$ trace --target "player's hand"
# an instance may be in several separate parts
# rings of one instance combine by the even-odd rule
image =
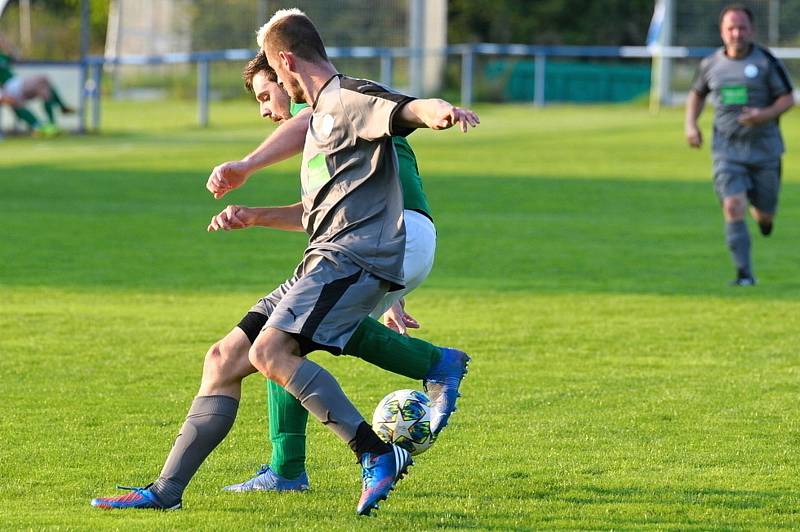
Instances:
[[[236,205],[230,205],[218,214],[212,217],[207,229],[208,232],[223,230],[241,229],[253,226],[255,219],[252,209],[244,206]]]
[[[701,130],[696,126],[686,126],[685,133],[686,139],[690,147],[697,148],[701,148],[703,140]]]
[[[207,181],[206,187],[214,196],[216,200],[223,197],[226,193],[243,185],[250,176],[252,172],[243,161],[229,161],[215,167],[212,171]]]
[[[748,126],[754,126],[765,122],[769,120],[764,111],[764,109],[747,107],[743,107],[741,114],[738,116],[737,120],[741,125]]]
[[[436,130],[445,130],[458,124],[462,132],[467,132],[469,127],[476,127],[480,122],[479,117],[471,110],[457,107],[443,100],[437,100],[435,105],[429,109],[420,117],[429,128]]]
[[[384,315],[384,322],[387,327],[401,334],[406,334],[408,328],[417,329],[421,327],[417,320],[405,312],[404,307],[404,299],[400,299],[398,302],[394,303]]]

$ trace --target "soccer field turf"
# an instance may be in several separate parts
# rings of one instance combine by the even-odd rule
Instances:
[[[246,379],[237,424],[187,488],[182,512],[108,512],[89,507],[91,497],[115,494],[114,485],[144,485],[156,477],[197,389],[205,349],[236,324],[254,301],[289,275],[304,246],[303,235],[260,230],[207,234],[208,219],[228,203],[274,205],[297,201],[297,158],[255,175],[245,187],[216,202],[203,187],[213,165],[248,153],[272,127],[258,120],[255,106],[241,102],[213,106],[211,129],[196,130],[192,103],[106,104],[103,135],[39,140],[12,138],[0,143],[2,234],[0,245],[0,437],[0,528],[251,530],[269,528],[326,529],[682,529],[800,527],[798,387],[800,331],[800,112],[789,113],[782,122],[789,150],[776,233],[764,240],[751,222],[758,287],[733,289],[725,285],[733,273],[722,236],[723,222],[711,188],[709,150],[690,151],[683,142],[681,109],[651,117],[642,106],[530,108],[521,106],[481,107],[482,126],[469,133],[420,131],[411,137],[437,221],[439,244],[436,267],[428,281],[409,298],[408,308],[424,325],[418,335],[439,344],[463,347],[474,358],[459,409],[443,436],[414,466],[373,520],[353,515],[361,482],[352,452],[313,419],[309,424],[308,468],[313,490],[303,494],[225,494],[220,487],[249,478],[270,455],[266,441],[264,383],[259,374]],[[367,417],[386,392],[418,385],[351,358],[315,353]]]

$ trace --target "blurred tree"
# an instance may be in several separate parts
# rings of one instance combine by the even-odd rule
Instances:
[[[78,58],[80,47],[80,0],[30,0],[30,11],[32,42],[29,50],[21,50],[26,58],[61,60]],[[90,52],[94,54],[102,54],[104,48],[109,4],[108,0],[90,0]],[[12,0],[4,12],[0,24],[0,31],[19,47],[21,47],[19,1]]]
[[[216,0],[193,0],[190,5],[192,49],[196,51],[235,48],[255,48],[255,30],[259,28],[256,22],[259,12],[257,3],[252,0],[227,0],[223,3]]]
[[[490,3],[480,0],[450,0],[448,7],[449,24],[447,40],[451,43],[486,42],[501,43],[597,45],[644,45],[655,0],[495,0]]]
[[[94,49],[93,52],[101,52],[105,42],[110,1],[106,0],[89,0],[90,12],[90,32],[91,36],[90,41],[93,48],[100,46],[100,50]],[[38,7],[45,9],[55,15],[65,15],[71,17],[79,17],[81,0],[33,0],[32,4]]]

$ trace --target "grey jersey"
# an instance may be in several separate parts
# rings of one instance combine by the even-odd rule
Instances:
[[[760,108],[768,107],[780,96],[792,92],[792,84],[782,63],[764,48],[754,44],[746,57],[741,59],[730,59],[722,48],[703,60],[700,65],[692,89],[704,97],[710,93],[715,110],[712,150],[714,158],[745,163],[752,163],[780,157],[784,149],[777,119],[755,126],[744,126],[736,121],[744,106]]]
[[[301,172],[303,215],[303,226],[310,236],[308,249],[327,249],[342,252],[365,270],[398,286],[403,286],[403,264],[405,245],[405,230],[402,217],[403,199],[398,174],[398,162],[391,135],[408,135],[412,130],[393,127],[393,119],[396,112],[413,98],[393,92],[371,81],[335,75],[323,86],[314,103],[304,148]]]

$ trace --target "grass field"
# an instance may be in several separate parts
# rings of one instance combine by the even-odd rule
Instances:
[[[276,528],[323,529],[744,529],[800,526],[798,385],[800,332],[800,112],[790,113],[783,122],[788,146],[781,212],[772,238],[753,237],[758,287],[737,290],[725,286],[733,274],[722,237],[722,220],[709,182],[710,154],[684,148],[680,109],[652,117],[641,107],[483,107],[481,127],[470,134],[419,132],[412,137],[437,221],[440,245],[434,274],[409,300],[409,310],[424,324],[420,337],[469,350],[473,360],[460,408],[446,434],[417,464],[373,520],[354,516],[360,478],[351,452],[316,422],[309,424],[309,472],[313,490],[304,494],[226,494],[219,487],[248,478],[266,459],[264,379],[256,375],[246,381],[237,425],[189,485],[181,512],[105,512],[89,507],[91,497],[114,494],[114,485],[145,485],[157,475],[195,393],[206,348],[234,326],[253,301],[288,276],[304,246],[303,235],[258,230],[207,235],[206,221],[224,206],[203,189],[212,166],[247,153],[269,129],[244,102],[212,107],[212,128],[196,130],[192,103],[106,104],[104,135],[46,141],[8,138],[0,144],[1,223],[0,266],[0,529],[250,529]],[[317,354],[365,414],[389,391],[415,384],[351,358]],[[296,159],[259,174],[226,202],[254,205],[296,201]]]

